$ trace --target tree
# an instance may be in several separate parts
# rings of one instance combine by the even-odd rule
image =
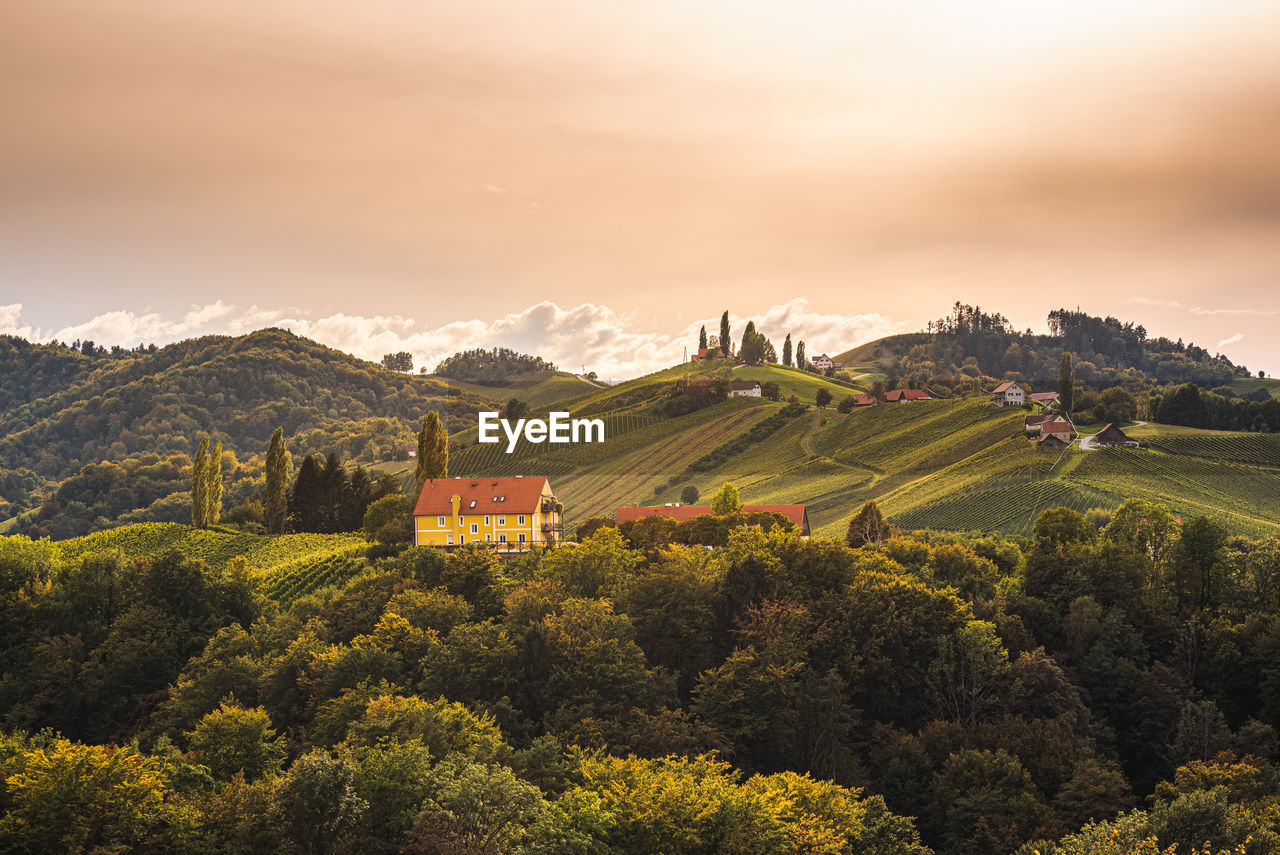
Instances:
[[[700,495],[698,488],[694,484],[689,484],[684,487],[681,493],[681,503],[691,505],[696,503]]]
[[[846,535],[846,542],[852,547],[856,548],[873,543],[877,544],[891,536],[891,527],[885,520],[874,501],[868,500],[849,523]]]
[[[207,526],[208,502],[208,465],[209,437],[205,436],[201,440],[192,464],[192,526],[203,529]]]
[[[332,757],[327,752],[317,749],[302,756],[295,762],[276,789],[273,813],[286,834],[306,855],[327,855],[335,851],[341,835],[352,827],[368,803],[357,795],[353,782],[354,775],[352,766],[344,760]]]
[[[705,325],[703,325],[700,330],[698,348],[699,346],[699,351],[705,350],[708,346],[707,334]]]
[[[512,396],[507,402],[503,412],[503,417],[510,421],[516,421],[527,417],[530,412],[530,407],[528,403]]]
[[[797,345],[795,354],[796,366],[801,369],[807,369],[805,351],[805,343],[801,340]]]
[[[222,460],[223,447],[222,442],[218,440],[214,445],[206,462],[207,485],[206,490],[206,525],[215,525],[220,521],[223,497]]]
[[[412,371],[413,367],[413,358],[410,352],[402,351],[400,352],[385,354],[382,358],[381,365],[385,368],[389,370],[404,372]]]
[[[738,490],[732,482],[724,484],[712,499],[711,505],[713,513],[717,515],[722,515],[736,513],[742,509],[743,505],[740,500]]]
[[[1179,545],[1179,563],[1184,569],[1183,584],[1179,586],[1179,600],[1183,602],[1184,592],[1195,607],[1203,609],[1212,606],[1215,571],[1221,560],[1221,551],[1227,540],[1227,532],[1221,524],[1204,516],[1195,516],[1183,523]]]
[[[404,497],[397,493],[385,496],[369,504],[362,521],[362,526],[367,539],[381,543],[398,543],[411,541],[413,536],[409,506]]]
[[[789,367],[792,365],[792,345],[790,333],[788,333],[784,341],[782,359],[783,365]]]
[[[738,355],[739,359],[748,364],[758,364],[766,360],[767,352],[770,348],[764,335],[757,332],[753,321],[748,321],[742,340]]]
[[[193,731],[187,734],[196,761],[209,768],[211,774],[218,780],[227,781],[239,771],[249,781],[278,770],[286,755],[283,739],[276,734],[268,714],[262,707],[247,709],[232,701],[221,703],[220,708],[204,715]]]
[[[414,499],[420,494],[424,484],[431,479],[447,477],[448,465],[448,437],[438,412],[433,410],[424,416],[417,441],[417,461],[415,477]]]
[[[1074,373],[1072,363],[1072,357],[1070,352],[1064,350],[1060,359],[1058,385],[1059,401],[1064,413],[1070,414],[1073,410],[1074,400]]]
[[[719,341],[722,353],[727,358],[730,354],[731,347],[730,334],[729,313],[726,309],[721,317]]]
[[[265,517],[267,532],[274,534],[283,533],[288,513],[288,491],[290,460],[284,441],[282,427],[277,427],[273,433],[267,454],[266,465],[266,494]]]
[[[825,386],[820,388],[819,388],[816,394],[816,403],[819,408],[824,407],[830,403],[832,399],[832,394]]]

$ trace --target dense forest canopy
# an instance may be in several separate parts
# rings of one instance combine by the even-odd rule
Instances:
[[[506,385],[513,377],[524,374],[556,370],[555,365],[539,357],[520,353],[506,348],[497,347],[490,349],[481,348],[458,352],[443,360],[436,366],[435,374],[453,379],[474,381],[483,385],[498,386]]]
[[[145,549],[149,529],[120,532],[131,551],[80,552],[14,537],[0,541],[0,849],[63,851],[96,846],[171,852],[917,853],[1152,853],[1171,845],[1260,854],[1279,851],[1277,728],[1280,724],[1280,538],[1240,539],[1207,518],[1176,519],[1160,506],[1133,500],[1114,513],[1047,510],[1030,537],[850,529],[851,542],[799,538],[785,527],[736,526],[714,550],[671,542],[676,529],[598,526],[576,547],[533,552],[505,563],[483,549],[382,551],[332,584],[298,566],[289,587],[268,587],[254,569],[254,553],[231,559]]]
[[[474,423],[477,410],[498,408],[494,401],[435,380],[395,372],[275,328],[239,337],[209,336],[162,347],[115,352],[33,344],[7,335],[0,342],[0,459],[0,516],[7,517],[38,507],[44,498],[67,487],[59,501],[95,506],[88,519],[116,520],[123,511],[146,509],[157,496],[170,496],[194,450],[190,437],[209,432],[236,460],[228,462],[233,483],[237,467],[264,453],[273,429],[284,426],[295,454],[334,452],[367,463],[408,457],[414,424],[427,410],[438,410],[454,431]],[[126,471],[140,472],[137,478],[123,478]]]

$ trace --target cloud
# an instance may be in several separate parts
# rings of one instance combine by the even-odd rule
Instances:
[[[1272,310],[1253,308],[1216,308],[1212,309],[1196,306],[1188,306],[1178,301],[1141,297],[1130,297],[1126,302],[1134,304],[1182,310],[1198,315],[1207,316],[1234,315],[1275,315],[1280,314],[1280,310]]]
[[[1237,343],[1244,339],[1244,334],[1238,332],[1231,336],[1218,342],[1218,348]]]
[[[718,334],[719,318],[698,319],[674,333],[639,329],[635,317],[600,304],[584,303],[566,309],[548,300],[491,320],[459,320],[429,329],[406,315],[359,315],[338,313],[316,318],[295,308],[265,309],[255,305],[242,310],[221,301],[193,308],[179,321],[171,321],[154,312],[112,311],[58,330],[40,330],[22,322],[22,304],[0,305],[0,331],[37,341],[87,339],[106,345],[132,346],[144,341],[165,343],[190,336],[217,333],[241,334],[267,326],[283,327],[324,344],[375,362],[388,352],[409,351],[418,365],[432,369],[441,359],[457,351],[471,348],[501,346],[545,357],[568,371],[591,370],[608,379],[626,379],[676,364],[696,345],[699,328],[705,324],[710,334]],[[749,319],[781,349],[783,338],[790,332],[794,342],[805,341],[809,352],[835,354],[863,342],[902,330],[907,324],[879,313],[848,315],[814,312],[805,298],[796,298],[752,316],[731,316],[732,337],[737,341]]]

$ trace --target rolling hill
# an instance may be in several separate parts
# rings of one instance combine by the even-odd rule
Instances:
[[[1023,435],[1023,411],[995,408],[984,399],[952,399],[864,408],[842,415],[829,408],[784,416],[785,405],[752,398],[726,400],[675,418],[662,418],[655,409],[679,376],[715,370],[681,366],[560,403],[576,416],[598,416],[606,422],[606,442],[599,445],[537,446],[521,440],[510,456],[503,445],[476,445],[474,430],[458,434],[450,466],[452,475],[547,474],[564,503],[570,527],[590,516],[611,515],[616,506],[676,501],[684,485],[693,484],[705,498],[727,480],[737,484],[746,503],[807,503],[815,534],[839,535],[861,503],[874,498],[891,520],[907,528],[986,529],[1024,535],[1039,512],[1052,506],[1113,508],[1134,495],[1167,504],[1176,514],[1211,514],[1235,532],[1252,535],[1280,531],[1280,442],[1274,436],[1151,426],[1134,430],[1144,448],[1090,451],[1041,449]],[[827,380],[794,372],[793,388],[803,392],[810,377],[819,385]],[[787,369],[739,369],[734,374],[779,376]]]

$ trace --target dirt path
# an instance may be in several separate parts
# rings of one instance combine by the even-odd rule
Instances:
[[[593,381],[580,374],[575,374],[574,376],[578,379],[596,388],[601,389],[608,388],[608,387],[595,381]]]
[[[815,410],[815,414],[813,424],[808,432],[801,438],[801,445],[806,454],[811,458],[816,456],[810,445],[810,440],[818,429],[823,411],[821,408]]]

